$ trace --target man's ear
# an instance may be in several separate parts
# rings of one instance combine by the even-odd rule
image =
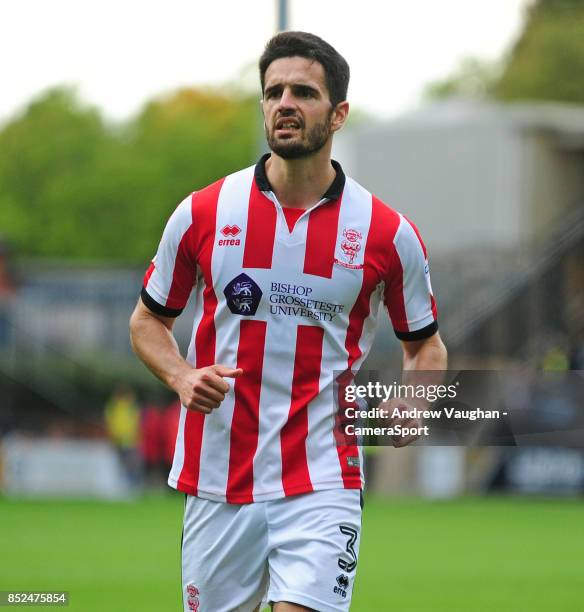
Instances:
[[[341,129],[345,123],[348,117],[349,111],[349,105],[348,101],[344,101],[337,104],[333,111],[333,115],[331,123],[331,127],[332,131],[337,131]]]
[[[265,114],[263,106],[263,99],[262,97],[259,101],[261,112],[263,120],[263,125],[264,131],[265,131],[267,127],[266,125],[265,118]]]

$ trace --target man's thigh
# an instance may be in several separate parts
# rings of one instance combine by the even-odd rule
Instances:
[[[287,602],[322,612],[335,612],[349,610],[356,570],[360,539],[361,523],[360,491],[353,489],[335,489],[305,494],[267,503],[268,537],[270,584],[267,598],[272,602]]]
[[[267,563],[267,529],[263,503],[236,505],[211,501],[187,495],[185,509],[182,553],[182,582],[184,611],[211,610],[215,612],[249,612],[259,603],[265,593],[268,578]]]

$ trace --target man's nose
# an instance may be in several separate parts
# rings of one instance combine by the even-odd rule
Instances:
[[[296,106],[296,99],[292,91],[288,86],[282,92],[279,103],[280,109],[295,108]]]

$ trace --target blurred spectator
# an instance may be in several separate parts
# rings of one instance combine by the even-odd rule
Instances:
[[[181,408],[180,401],[175,400],[166,407],[163,414],[163,429],[164,433],[163,456],[163,461],[168,471],[172,465]]]
[[[565,371],[569,369],[569,361],[568,356],[564,350],[557,346],[555,346],[548,351],[545,355],[542,362],[542,369],[546,371]]]
[[[142,410],[140,445],[140,452],[145,471],[145,476],[149,485],[160,485],[165,478],[164,443],[165,445],[164,432],[164,420],[161,408],[158,405],[152,404],[147,406]]]
[[[139,430],[140,424],[140,413],[133,390],[126,386],[119,386],[105,406],[105,420],[106,428],[109,438],[116,447],[127,474],[130,485],[134,487],[140,483],[140,461],[138,453]]]
[[[15,293],[16,289],[15,283],[9,268],[9,264],[10,248],[8,242],[0,236],[0,299],[11,296]]]
[[[8,344],[9,338],[9,321],[12,298],[16,290],[16,285],[9,269],[9,263],[10,249],[7,241],[0,236],[0,347]]]

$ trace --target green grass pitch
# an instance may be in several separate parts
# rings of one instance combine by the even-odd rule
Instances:
[[[440,502],[370,498],[366,500],[363,535],[352,612],[387,611],[573,611],[584,610],[584,504],[578,499],[551,500],[500,498],[469,498]],[[180,537],[183,500],[180,494],[168,494],[122,503],[47,501],[19,501],[0,499],[0,590],[69,590],[71,602],[67,610],[85,612],[175,611],[180,609]]]

